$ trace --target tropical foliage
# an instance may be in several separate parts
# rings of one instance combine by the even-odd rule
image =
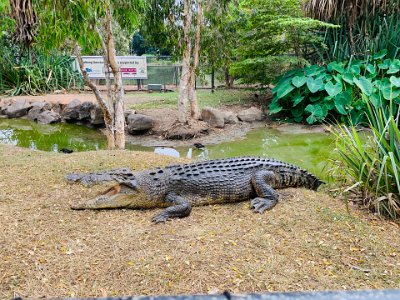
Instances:
[[[398,0],[387,0],[383,1],[375,0],[365,0],[361,1],[357,0],[308,0],[303,7],[307,15],[314,18],[327,22],[340,25],[340,28],[329,28],[320,35],[325,37],[325,43],[329,46],[326,51],[319,52],[318,60],[325,59],[329,61],[337,60],[342,61],[354,56],[361,58],[386,49],[388,52],[388,58],[395,58],[400,56],[400,4]]]
[[[280,114],[296,122],[305,122],[312,124],[320,122],[326,119],[335,119],[342,122],[346,122],[349,116],[353,124],[365,122],[366,118],[364,113],[367,109],[367,104],[360,94],[365,94],[377,107],[392,99],[396,104],[400,104],[400,59],[385,59],[386,51],[383,51],[364,60],[351,60],[347,62],[332,62],[325,66],[313,65],[289,72],[282,77],[273,90],[274,98],[269,107],[271,114]]]
[[[314,48],[316,44],[321,46],[322,39],[315,35],[314,30],[318,28],[329,27],[333,26],[323,22],[304,17],[299,0],[246,0],[241,2],[240,8],[246,15],[247,20],[244,26],[240,29],[239,46],[236,52],[237,63],[234,63],[232,67],[232,74],[240,79],[245,83],[256,83],[269,84],[277,77],[289,69],[295,67],[306,64],[306,60],[310,52],[314,52]]]
[[[32,95],[41,94],[58,90],[80,88],[83,86],[83,81],[79,72],[73,69],[72,62],[74,59],[69,56],[53,54],[49,55],[38,55],[34,57],[30,56],[23,56],[17,64],[13,56],[2,57],[0,67],[0,94],[15,96],[18,95]]]
[[[380,214],[387,215],[396,220],[400,215],[400,141],[399,116],[400,112],[399,105],[391,101],[388,106],[384,105],[376,106],[374,100],[364,95],[363,97],[367,105],[368,124],[371,130],[371,134],[360,133],[353,127],[339,126],[335,133],[337,140],[337,147],[340,159],[335,161],[336,169],[336,176],[344,177],[345,181],[352,186],[346,191],[356,191],[361,197],[362,201],[372,209]]]

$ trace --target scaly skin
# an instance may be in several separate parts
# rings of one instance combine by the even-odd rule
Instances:
[[[75,182],[80,181],[85,184],[92,184],[107,181],[116,181],[120,183],[91,200],[72,207],[72,209],[96,209],[119,208],[131,208],[135,209],[168,207],[152,219],[154,223],[164,222],[171,218],[188,216],[193,206],[244,201],[251,200],[251,206],[257,212],[261,213],[272,208],[276,205],[279,196],[275,189],[291,187],[302,187],[316,191],[323,182],[315,176],[296,166],[276,160],[256,157],[239,157],[226,159],[212,160],[189,164],[169,166],[163,169],[159,168],[137,172],[133,172],[128,169],[119,169],[106,172],[83,174],[67,174],[67,180]]]

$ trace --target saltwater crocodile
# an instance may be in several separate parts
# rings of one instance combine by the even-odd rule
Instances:
[[[70,207],[74,209],[96,209],[129,208],[137,209],[167,207],[151,220],[156,223],[163,222],[171,218],[185,217],[190,214],[192,206],[234,202],[246,200],[251,200],[251,206],[255,212],[261,213],[274,207],[278,200],[278,195],[275,189],[290,187],[304,187],[315,191],[323,182],[312,174],[296,166],[276,160],[257,157],[240,157],[205,161],[189,164],[175,165],[137,172],[133,172],[128,169],[118,169],[99,173],[77,174],[70,174],[66,176],[67,180],[74,182],[79,181],[87,185],[105,181],[115,181],[120,183],[89,201]]]

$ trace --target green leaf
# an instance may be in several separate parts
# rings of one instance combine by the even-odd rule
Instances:
[[[275,114],[281,111],[283,108],[277,101],[273,101],[269,106],[269,114]]]
[[[397,73],[400,69],[400,63],[398,63],[398,60],[394,60],[390,65],[388,70],[387,73],[388,74],[393,74]]]
[[[344,81],[345,81],[351,84],[352,86],[354,83],[354,75],[348,72],[344,73],[342,77]]]
[[[322,79],[315,79],[311,77],[308,77],[307,80],[307,86],[311,93],[315,93],[324,87],[324,85]]]
[[[298,94],[292,99],[293,103],[293,107],[294,107],[300,103],[305,97],[300,94]]]
[[[345,70],[342,65],[343,64],[340,64],[336,62],[332,62],[327,65],[327,67],[328,71],[332,72],[334,70],[339,73],[341,74],[345,72]]]
[[[353,65],[350,67],[350,71],[351,73],[359,75],[360,73],[360,67],[357,65]]]
[[[400,87],[400,77],[391,76],[390,78],[390,82],[391,82],[393,86]]]
[[[334,97],[338,94],[341,93],[343,89],[343,85],[339,82],[338,82],[335,84],[334,84],[330,81],[325,84],[325,89],[329,96]]]
[[[369,64],[366,66],[366,70],[371,74],[375,74],[376,72],[375,66],[371,64]]]
[[[383,63],[379,64],[378,65],[379,69],[389,69],[389,68],[391,64],[391,60],[389,59],[385,59]]]
[[[306,83],[307,79],[307,77],[305,76],[295,76],[294,78],[293,76],[292,83],[293,85],[298,88],[302,86]]]
[[[324,69],[324,68],[317,65],[313,65],[309,66],[305,68],[304,69],[306,75],[309,76],[313,76],[317,75],[323,71]]]
[[[385,57],[387,53],[387,49],[384,49],[378,52],[373,55],[372,54],[372,59],[374,60],[381,59]]]
[[[295,88],[291,83],[291,81],[287,80],[282,83],[278,83],[277,86],[274,87],[273,92],[275,92],[278,99],[282,98],[288,94]]]
[[[362,76],[359,79],[355,78],[353,79],[355,84],[358,86],[365,95],[370,96],[372,92],[372,88],[373,88],[372,84],[370,80]]]
[[[325,118],[327,114],[327,110],[322,107],[321,105],[317,104],[309,104],[305,109],[305,111],[311,113],[311,115],[306,119],[309,124],[312,124]]]
[[[335,107],[338,112],[343,115],[347,115],[348,111],[347,110],[347,106],[349,106],[351,102],[351,95],[347,92],[342,92],[336,96],[334,101]]]
[[[380,94],[376,93],[374,93],[369,97],[371,98],[369,98],[372,103],[375,107],[380,107],[381,105],[381,99]]]

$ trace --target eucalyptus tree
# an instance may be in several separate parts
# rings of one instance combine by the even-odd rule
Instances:
[[[80,0],[70,1],[56,0],[52,1],[44,0],[34,0],[41,8],[39,15],[39,25],[38,42],[51,48],[60,47],[67,49],[73,49],[86,84],[93,92],[103,112],[109,149],[123,149],[125,145],[125,123],[122,78],[116,59],[115,43],[113,32],[113,22],[117,22],[122,28],[129,29],[132,33],[138,22],[138,11],[142,5],[142,0]],[[90,80],[83,63],[82,53],[90,53],[99,49],[103,52],[105,76],[107,89],[107,95],[103,96],[96,85]]]
[[[209,1],[201,0],[149,0],[145,14],[145,26],[142,28],[147,40],[153,37],[152,42],[162,48],[166,48],[171,49],[175,57],[181,57],[182,65],[182,70],[180,78],[178,105],[178,121],[181,123],[189,123],[190,119],[199,119],[200,115],[195,87],[196,73],[199,66],[201,43],[201,39],[203,28],[207,20],[204,16],[217,7],[223,7],[229,0],[213,0]]]
[[[223,7],[218,6],[208,10],[205,15],[206,20],[202,37],[202,45],[204,45],[201,58],[201,63],[207,65],[211,70],[211,74],[212,88],[214,88],[214,81],[215,71],[219,71],[223,73],[225,80],[225,88],[232,88],[233,86],[234,77],[230,73],[230,65],[234,62],[236,50],[240,44],[240,32],[246,23],[246,15],[238,8],[238,1],[232,1]]]

